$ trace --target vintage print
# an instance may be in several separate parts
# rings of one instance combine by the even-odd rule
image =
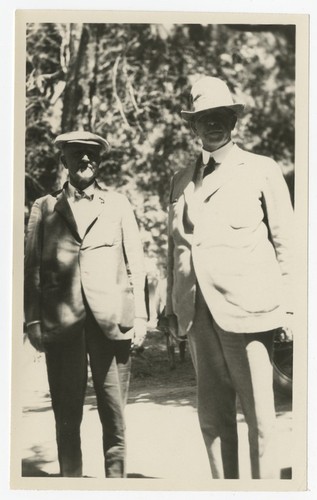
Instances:
[[[298,15],[187,14],[43,11],[16,12],[15,220],[15,264],[22,274],[14,283],[16,297],[14,323],[11,483],[14,489],[163,490],[304,490],[306,486],[306,327],[307,129],[308,19]]]

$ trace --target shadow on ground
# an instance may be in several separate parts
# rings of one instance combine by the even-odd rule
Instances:
[[[47,460],[47,454],[45,449],[39,446],[35,446],[29,449],[30,455],[28,458],[24,458],[22,461],[22,477],[59,477],[59,474],[49,474],[42,470],[46,465],[54,462]]]
[[[188,350],[186,352],[185,359],[181,362],[179,354],[176,349],[175,369],[171,369],[166,347],[166,339],[164,333],[154,330],[148,333],[143,352],[133,356],[130,390],[128,404],[133,405],[143,405],[150,404],[177,407],[183,406],[196,408],[196,385],[195,374]],[[44,446],[29,447],[22,461],[22,477],[59,477],[59,475],[46,472],[42,469],[50,470],[50,466],[56,458],[50,460],[51,455]],[[37,393],[36,397],[32,398],[24,408],[24,415],[32,420],[32,414],[37,414],[51,412],[50,396],[46,389]],[[291,416],[286,414],[292,411],[292,400],[291,395],[275,390],[275,404],[278,417],[286,416],[286,421],[290,421]],[[97,412],[96,399],[90,375],[89,377],[85,402],[86,410]],[[292,479],[292,469],[287,467],[281,470],[281,479]],[[156,478],[153,476],[147,476],[134,472],[129,474],[128,478]],[[244,417],[238,402],[237,404],[238,416],[238,423],[244,422]]]
[[[38,477],[55,478],[62,476],[59,474],[50,474],[42,470],[41,467],[47,463],[46,461],[39,460],[36,455],[30,459],[22,459],[22,477]],[[138,473],[129,473],[126,478],[149,479],[158,479],[160,478],[152,476],[148,476]],[[93,476],[83,476],[83,478],[93,478]]]

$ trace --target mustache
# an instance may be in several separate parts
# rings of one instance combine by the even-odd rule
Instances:
[[[81,171],[83,171],[87,169],[88,168],[92,171],[93,171],[95,170],[95,166],[91,163],[82,162],[81,164],[80,162],[78,169],[76,170]]]

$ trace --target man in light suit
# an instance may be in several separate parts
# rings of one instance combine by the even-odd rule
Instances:
[[[146,333],[145,272],[142,247],[137,225],[132,208],[126,197],[111,190],[96,180],[102,153],[109,150],[109,145],[105,139],[91,132],[77,131],[59,135],[54,142],[61,150],[61,160],[68,171],[69,179],[61,190],[36,200],[32,209],[28,226],[25,257],[25,315],[29,340],[35,349],[45,352],[49,385],[56,424],[56,436],[61,476],[79,477],[83,474],[80,431],[87,378],[87,356],[89,358],[99,415],[102,426],[105,474],[108,478],[125,477],[125,457],[126,453],[124,407],[126,403],[130,376],[130,357],[131,341],[141,345]]]
[[[214,478],[239,478],[236,409],[237,394],[248,425],[252,478],[274,478],[279,474],[275,458],[275,418],[271,358],[274,334],[278,328],[284,326],[289,335],[293,308],[291,296],[291,256],[292,210],[289,193],[279,166],[271,159],[244,151],[232,142],[231,133],[244,106],[240,103],[235,103],[225,81],[211,77],[203,77],[192,86],[191,97],[193,109],[181,113],[202,141],[202,151],[196,163],[176,173],[172,181],[170,197],[167,303],[167,313],[170,331],[187,337],[197,377],[199,420]]]

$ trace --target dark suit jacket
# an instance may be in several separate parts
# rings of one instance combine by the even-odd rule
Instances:
[[[96,195],[99,201],[96,205],[96,211],[88,225],[83,239],[79,236],[76,224],[65,191],[66,184],[63,190],[36,200],[32,208],[27,233],[25,261],[25,318],[27,323],[39,320],[42,326],[43,338],[46,342],[58,341],[77,331],[83,326],[86,316],[85,299],[106,337],[114,339],[126,339],[130,336],[121,332],[132,326],[133,317],[146,317],[145,296],[145,273],[142,247],[139,232],[132,208],[126,197],[97,185]],[[132,317],[124,319],[127,309],[131,309],[132,304]]]

